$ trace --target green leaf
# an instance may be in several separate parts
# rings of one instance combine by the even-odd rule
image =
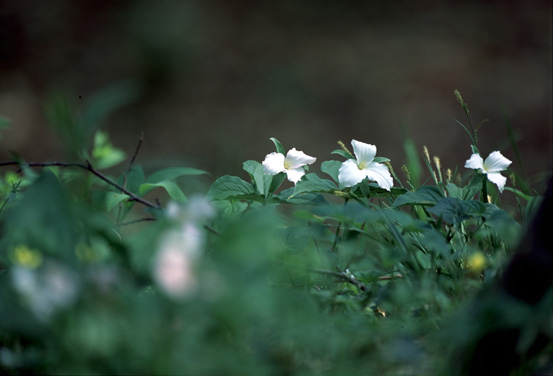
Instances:
[[[389,158],[381,157],[374,157],[373,161],[377,163],[381,163],[388,162],[391,160]]]
[[[282,238],[286,251],[293,254],[298,253],[302,251],[306,248],[308,244],[310,239],[300,227],[288,227],[280,230]]]
[[[134,165],[130,170],[127,175],[126,184],[126,188],[132,192],[138,191],[140,185],[145,182],[145,178],[142,166],[138,165]],[[125,182],[123,176],[118,182],[123,185]]]
[[[226,175],[219,178],[213,183],[208,192],[207,196],[213,199],[218,200],[243,196],[252,195],[256,193],[252,185],[241,179],[237,177],[233,176]]]
[[[285,179],[286,178],[286,174],[282,172],[276,175],[271,176],[269,175],[265,175],[265,178],[269,177],[271,178],[271,182],[270,182],[268,191],[266,193],[266,197],[267,197],[269,193],[274,193],[280,186]],[[266,188],[267,187],[267,183],[265,183]]]
[[[140,185],[139,190],[140,195],[143,195],[158,187],[164,188],[172,199],[177,202],[182,203],[187,201],[186,197],[177,184],[171,181],[163,181],[156,183],[145,183]]]
[[[435,205],[439,201],[444,198],[443,194],[437,187],[433,186],[423,186],[412,192],[407,192],[403,194],[396,199],[393,204],[394,207],[397,207],[405,205]]]
[[[147,183],[158,183],[158,182],[171,180],[183,176],[189,176],[194,175],[209,174],[205,171],[193,168],[183,167],[172,167],[170,168],[166,168],[156,172],[149,176],[147,180],[146,179]]]
[[[321,194],[317,193],[305,193],[298,196],[293,195],[295,188],[292,187],[282,191],[276,198],[281,201],[287,203],[299,205],[324,205],[328,204],[328,203]]]
[[[113,192],[107,192],[106,195],[106,207],[109,213],[116,205],[117,205],[121,202],[130,198],[130,196],[126,194],[122,194]]]
[[[332,177],[332,179],[336,182],[338,182],[338,178],[339,170],[342,164],[342,162],[334,160],[329,160],[331,161],[326,161],[321,164],[321,171]]]
[[[231,217],[240,214],[245,211],[248,207],[248,203],[242,201],[236,200],[220,200],[214,202],[214,206],[221,212],[223,216],[227,217]]]
[[[92,156],[95,160],[94,164],[96,168],[101,169],[109,168],[118,164],[122,162],[126,158],[125,153],[121,150],[114,147],[110,141],[106,132],[98,131],[94,137],[94,147],[92,151]]]
[[[527,201],[528,201],[536,196],[531,196],[524,193],[517,189],[509,187],[504,187],[504,189],[510,191],[514,193],[518,196],[522,198]]]
[[[243,169],[249,174],[252,179],[259,194],[266,196],[269,187],[265,185],[265,180],[264,169],[260,162],[249,160],[243,163]]]
[[[284,148],[282,145],[276,138],[272,137],[270,139],[274,144],[277,152],[280,153],[284,155],[286,155],[286,153]]]
[[[346,150],[338,149],[337,149],[333,151],[332,150],[331,154],[337,154],[342,156],[348,159],[355,159],[355,157],[351,154],[350,153],[345,151]]]
[[[296,187],[293,196],[309,192],[330,193],[337,189],[337,186],[331,181],[326,179],[322,179],[318,177],[315,173],[309,173],[304,176],[296,185]]]
[[[485,217],[489,216],[496,206],[491,204],[485,204],[476,200],[465,201],[457,198],[444,198],[437,203],[434,207],[428,209],[429,212],[436,215],[445,221],[454,224],[459,223],[471,217],[477,216],[481,216]]]
[[[449,195],[449,197],[463,199],[465,190],[452,183],[448,183],[446,186],[446,189]]]

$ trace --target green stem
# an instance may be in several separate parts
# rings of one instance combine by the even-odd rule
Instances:
[[[485,178],[483,179],[482,188],[482,202],[487,203],[488,203],[487,192],[487,179]]]

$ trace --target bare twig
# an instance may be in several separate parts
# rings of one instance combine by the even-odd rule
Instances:
[[[0,162],[0,167],[7,166],[36,167],[50,167],[54,166],[63,167],[77,167],[90,172],[108,184],[116,188],[130,197],[129,201],[136,201],[146,206],[157,209],[161,208],[159,202],[155,204],[138,196],[124,187],[95,169],[87,159],[86,163],[76,162],[26,162],[22,163],[15,161],[4,161]]]
[[[366,291],[366,286],[359,281],[354,277],[351,275],[344,272],[339,272],[321,269],[309,269],[311,272],[319,274],[324,275],[332,276],[336,278],[341,279],[357,287],[362,291]]]
[[[144,139],[144,135],[142,132],[134,153],[132,157],[126,172],[124,175],[124,183],[123,185],[126,189],[128,177],[131,171],[137,156],[139,152]]]
[[[152,217],[146,217],[144,218],[138,219],[118,224],[118,226],[125,226],[138,223],[140,222],[151,221],[156,221],[156,218]]]

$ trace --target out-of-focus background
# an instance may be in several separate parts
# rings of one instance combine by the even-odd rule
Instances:
[[[513,128],[528,175],[533,176],[551,167],[552,145],[552,40],[551,1],[356,1],[318,0],[265,2],[249,0],[224,1],[208,0],[165,1],[52,0],[44,1],[4,1],[0,6],[0,115],[10,118],[15,126],[2,133],[0,159],[9,159],[9,150],[16,151],[27,160],[52,160],[65,158],[60,143],[44,118],[44,103],[55,93],[64,93],[79,107],[101,90],[122,87],[130,99],[102,124],[117,146],[132,154],[142,131],[145,137],[138,163],[180,164],[209,170],[211,180],[223,174],[241,175],[242,162],[248,159],[261,160],[274,148],[268,137],[277,137],[287,149],[294,147],[318,158],[320,162],[341,157],[329,155],[339,139],[347,143],[353,138],[378,145],[378,155],[391,158],[397,172],[405,161],[402,139],[406,131],[420,147],[427,145],[432,155],[439,155],[445,167],[462,167],[470,155],[469,137],[455,119],[467,123],[464,114],[453,93],[457,88],[469,106],[474,124],[487,119],[479,131],[479,146],[484,156],[497,149],[516,162],[515,152],[509,144],[505,118]]]

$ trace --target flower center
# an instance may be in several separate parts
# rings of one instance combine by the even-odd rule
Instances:
[[[367,164],[367,162],[362,162],[358,163],[358,166],[359,170],[362,170],[366,168]]]
[[[291,167],[292,163],[293,162],[287,159],[285,159],[284,163],[284,167],[285,169],[289,169]]]

